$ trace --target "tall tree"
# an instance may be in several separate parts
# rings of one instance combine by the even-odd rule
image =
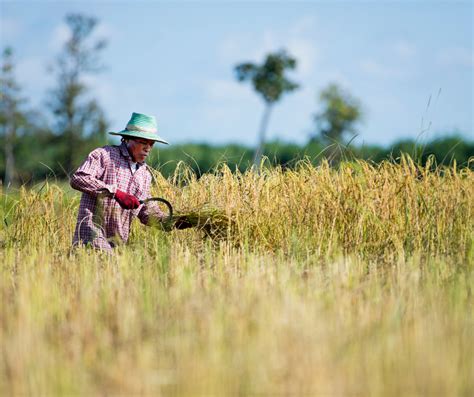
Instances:
[[[311,139],[316,140],[320,137],[323,143],[328,145],[327,152],[331,163],[338,162],[342,154],[341,146],[346,142],[346,135],[355,136],[357,132],[356,125],[362,118],[362,113],[360,101],[334,83],[332,83],[322,90],[319,96],[320,101],[322,104],[322,110],[313,116],[316,127],[316,135]]]
[[[238,64],[235,68],[236,76],[239,82],[247,81],[251,81],[256,92],[261,95],[265,103],[265,107],[260,126],[258,144],[254,158],[254,164],[258,167],[261,161],[265,139],[266,131],[273,106],[281,98],[284,93],[293,91],[298,88],[298,84],[288,79],[285,74],[285,69],[296,69],[296,60],[287,54],[283,49],[278,52],[268,54],[263,64],[259,65],[250,62]]]
[[[0,80],[0,133],[3,139],[3,145],[5,161],[4,177],[3,184],[7,187],[16,183],[15,160],[15,149],[17,142],[17,136],[21,128],[25,126],[26,122],[26,113],[22,110],[22,106],[26,100],[21,97],[21,90],[15,78],[14,73],[13,51],[9,46],[3,50]]]
[[[96,100],[87,96],[89,90],[83,80],[84,75],[97,73],[101,71],[100,54],[106,46],[106,40],[97,40],[91,37],[97,23],[97,19],[79,14],[70,14],[65,17],[70,32],[70,36],[57,58],[52,70],[57,76],[57,87],[51,91],[51,97],[48,104],[53,113],[55,120],[54,132],[61,137],[62,153],[60,161],[67,172],[71,171],[83,154],[77,149],[88,143],[92,141],[103,142],[107,125],[104,113]]]
[[[347,134],[356,134],[355,124],[362,118],[362,113],[360,101],[345,91],[335,84],[331,84],[320,92],[319,98],[322,105],[322,110],[318,113],[314,115],[314,119],[316,126],[317,133],[325,140],[330,143],[343,143]]]

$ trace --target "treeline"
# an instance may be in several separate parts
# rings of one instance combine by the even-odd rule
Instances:
[[[105,40],[93,38],[92,34],[98,23],[97,19],[79,14],[68,14],[65,19],[69,32],[69,37],[58,54],[51,61],[47,70],[55,77],[56,83],[47,92],[40,110],[32,108],[29,101],[22,93],[22,85],[17,81],[14,49],[8,46],[2,51],[0,82],[1,91],[0,100],[0,144],[3,149],[0,156],[0,173],[3,186],[29,183],[53,175],[59,178],[64,178],[77,167],[91,149],[106,143],[108,127],[108,121],[99,103],[91,94],[91,90],[85,83],[87,77],[103,70],[100,55],[107,44]]]
[[[56,77],[56,84],[48,90],[45,100],[45,106],[40,109],[32,109],[27,98],[22,95],[22,88],[15,75],[15,61],[13,49],[7,46],[3,51],[1,61],[0,130],[0,176],[2,186],[28,184],[46,178],[66,179],[80,164],[92,149],[107,144],[108,121],[104,112],[85,84],[86,77],[104,70],[99,57],[107,44],[104,40],[94,38],[92,34],[98,22],[95,18],[77,14],[66,15],[66,22],[70,32],[69,38],[54,59],[49,71]],[[281,142],[267,142],[265,138],[270,116],[276,103],[299,88],[300,84],[289,79],[286,73],[297,68],[297,60],[284,50],[266,55],[261,65],[245,61],[233,67],[236,80],[243,83],[249,82],[264,104],[258,137],[258,144],[256,148],[237,145],[214,146],[207,144],[191,144],[175,145],[153,151],[148,162],[167,176],[173,173],[177,165],[184,161],[199,175],[211,170],[217,165],[224,162],[232,169],[245,170],[254,164],[261,164],[263,155],[265,164],[276,165],[291,168],[300,160],[309,159],[314,165],[326,159],[334,167],[341,161],[359,158],[376,162],[386,159],[396,160],[402,153],[406,153],[416,160],[423,163],[432,154],[438,164],[448,164],[454,161],[458,164],[472,166],[468,159],[474,156],[474,142],[463,139],[460,133],[447,133],[442,137],[425,143],[415,140],[398,141],[389,147],[358,145],[351,143],[356,134],[363,136],[358,127],[365,114],[361,102],[336,84],[329,84],[318,94],[319,108],[311,117],[314,125],[313,132],[305,146]]]
[[[401,140],[387,147],[374,145],[328,145],[323,141],[314,139],[303,145],[275,141],[266,143],[263,150],[264,162],[268,165],[280,165],[286,168],[293,168],[299,160],[306,159],[316,165],[325,160],[335,163],[341,160],[363,159],[377,163],[386,160],[396,161],[403,152],[424,165],[429,156],[434,156],[437,164],[451,165],[455,161],[458,166],[467,166],[474,169],[474,140],[469,141],[454,133],[423,143],[412,140]],[[238,169],[242,172],[253,165],[255,154],[255,148],[237,144],[219,145],[212,145],[204,143],[189,143],[155,148],[147,161],[152,167],[161,171],[166,177],[174,173],[176,166],[181,162],[192,168],[198,176],[208,172],[224,162],[233,170]],[[67,179],[70,171],[66,169],[62,161],[64,153],[60,140],[48,130],[37,130],[31,133],[26,132],[16,146],[16,174],[19,184],[26,184],[47,178]],[[73,168],[78,166],[92,149],[106,144],[106,136],[101,136],[102,139],[86,140],[75,148],[75,164]],[[0,175],[3,181],[5,174],[5,153],[0,151]],[[4,146],[4,137],[0,137],[0,145]]]
[[[474,167],[474,141],[468,141],[456,134],[450,134],[423,144],[414,140],[401,140],[387,147],[372,145],[357,146],[329,145],[317,140],[311,140],[305,146],[276,141],[265,144],[263,152],[265,165],[280,165],[286,168],[293,168],[299,160],[306,159],[317,165],[324,160],[336,163],[343,160],[363,159],[377,163],[384,160],[396,161],[403,152],[424,165],[429,156],[434,156],[437,164],[451,165],[455,161],[458,166]],[[161,171],[166,177],[174,173],[176,166],[180,163],[186,163],[198,176],[210,171],[224,162],[233,170],[237,169],[243,172],[254,164],[255,148],[236,144],[218,145],[192,143],[155,148],[147,161],[152,167]],[[26,133],[19,142],[15,155],[17,160],[16,171],[19,184],[26,184],[47,178],[67,179],[70,172],[61,161],[63,157],[63,151],[56,136],[47,131],[36,131],[31,134]],[[101,139],[85,141],[75,149],[76,167],[93,148],[106,144],[105,137]],[[0,155],[0,174],[3,180],[5,173],[5,160],[3,151]],[[0,145],[3,145],[3,137],[0,137]]]
[[[387,147],[372,145],[357,146],[353,145],[328,145],[320,140],[311,140],[305,145],[299,145],[276,141],[265,144],[263,152],[265,165],[279,165],[285,168],[293,168],[301,160],[306,159],[317,165],[324,161],[328,161],[336,164],[342,160],[362,159],[378,163],[384,160],[398,161],[402,153],[407,154],[420,163],[425,164],[429,156],[433,156],[437,165],[452,165],[454,161],[459,166],[474,167],[474,141],[467,141],[458,134],[452,133],[423,144],[414,140],[401,140]],[[233,170],[237,169],[243,172],[253,165],[253,160],[255,156],[255,148],[235,144],[216,146],[203,143],[176,145],[156,150],[150,156],[148,163],[155,168],[160,170],[164,176],[172,175],[178,163],[182,162],[189,166],[198,175],[211,171],[217,166],[225,162]]]

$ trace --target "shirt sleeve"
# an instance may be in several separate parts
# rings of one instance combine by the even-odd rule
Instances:
[[[102,193],[109,195],[115,194],[116,188],[115,186],[106,184],[102,179],[104,175],[106,167],[111,165],[111,161],[107,158],[105,149],[99,148],[92,151],[84,162],[71,177],[70,182],[71,187],[82,192],[87,193],[95,197]]]

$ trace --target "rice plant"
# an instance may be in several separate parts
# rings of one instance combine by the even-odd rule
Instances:
[[[186,216],[196,227],[184,230],[171,230],[134,224],[130,241],[110,255],[84,248],[71,251],[71,241],[80,196],[66,186],[48,183],[1,194],[0,264],[0,395],[74,395],[135,394],[148,395],[250,395],[254,394],[317,395],[472,395],[474,391],[473,303],[474,275],[474,172],[468,168],[420,166],[405,156],[397,163],[387,162],[377,165],[361,161],[342,163],[337,170],[325,164],[317,168],[304,161],[291,170],[263,167],[257,172],[239,173],[223,165],[199,178],[181,164],[169,180],[156,173],[152,195],[165,198],[172,203],[177,216]]]

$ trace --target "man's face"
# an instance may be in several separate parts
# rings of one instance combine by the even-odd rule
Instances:
[[[154,141],[145,139],[138,138],[136,139],[132,139],[128,140],[127,145],[128,150],[132,157],[134,162],[144,162],[146,158],[149,154],[154,144]]]

